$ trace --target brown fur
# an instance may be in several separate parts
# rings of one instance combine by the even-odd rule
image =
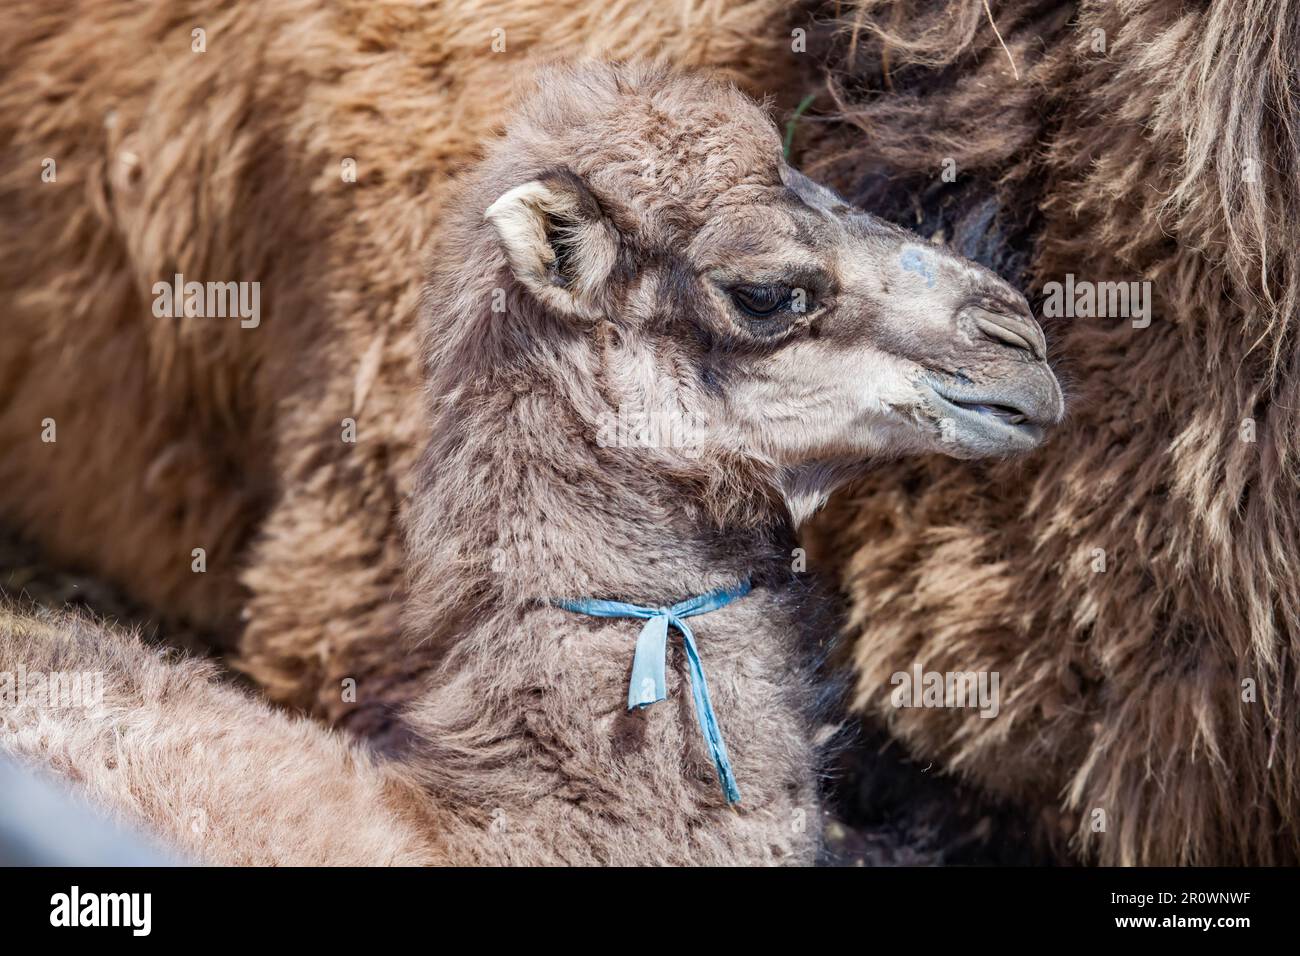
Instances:
[[[213,13],[202,3],[54,2],[8,3],[0,17],[0,138],[10,159],[0,173],[0,286],[6,301],[0,373],[0,516],[40,544],[53,559],[105,574],[161,613],[188,618],[238,641],[240,665],[275,699],[374,732],[421,661],[396,653],[404,558],[397,527],[428,421],[415,395],[421,377],[415,318],[424,253],[454,177],[505,114],[515,83],[539,57],[660,55],[674,63],[774,75],[785,32],[755,32],[783,7],[775,0],[592,3],[444,2],[414,7],[300,0],[270,4],[235,3]],[[263,324],[253,331],[219,318],[160,321],[150,315],[151,285],[178,272],[198,281],[261,281]],[[360,682],[356,704],[343,700],[339,684],[349,676]],[[207,30],[207,53],[191,53],[191,29]],[[345,417],[357,420],[357,444],[340,441]],[[57,161],[57,182],[40,181],[41,162]],[[191,572],[194,548],[206,549],[207,572]],[[341,162],[356,159],[357,182],[342,182]],[[56,421],[57,443],[40,441],[45,418]],[[496,27],[505,29],[506,52],[490,50]]]
[[[934,448],[969,457],[1031,448],[1061,413],[1060,393],[1025,301],[996,276],[858,211],[784,165],[771,119],[732,86],[650,65],[589,65],[545,71],[511,123],[445,209],[424,306],[430,438],[407,514],[410,574],[406,637],[422,643],[434,666],[415,705],[403,714],[404,748],[385,771],[416,783],[402,805],[437,815],[426,834],[451,861],[485,863],[811,863],[818,841],[816,660],[825,650],[826,627],[794,566],[794,517],[869,458]],[[679,654],[674,653],[666,704],[628,713],[629,623],[582,617],[553,606],[554,597],[609,596],[660,607],[749,577],[754,592],[697,620],[696,631],[744,801],[727,805],[699,737]],[[631,405],[660,416],[688,416],[703,423],[698,439],[649,445],[599,439],[601,421]],[[807,295],[760,318],[745,312],[735,291],[759,282]],[[1009,422],[961,403],[999,402],[1022,409],[1024,421]],[[257,764],[256,726],[243,726],[240,741]],[[928,276],[908,271],[908,256],[924,253]],[[195,700],[178,706],[221,711],[222,701]]]
[[[1045,451],[1023,463],[956,466],[941,460],[881,468],[819,524],[824,558],[839,568],[850,596],[857,706],[882,721],[915,752],[1054,819],[1059,808],[1082,856],[1108,863],[1294,863],[1300,855],[1300,711],[1295,706],[1300,648],[1300,500],[1296,469],[1300,382],[1294,324],[1300,297],[1300,251],[1294,241],[1300,193],[1294,68],[1300,49],[1296,12],[1288,3],[1087,2],[1075,5],[1021,0],[991,4],[1022,78],[1017,82],[980,3],[870,1],[845,10],[833,55],[834,89],[847,123],[810,139],[811,164],[861,202],[873,202],[880,182],[946,211],[926,221],[960,250],[1028,278],[1035,290],[1069,272],[1091,280],[1151,279],[1155,314],[1147,330],[1111,318],[1046,321],[1052,353],[1072,384],[1071,422]],[[929,670],[999,670],[1005,697],[1001,716],[988,722],[960,710],[893,709],[888,678],[919,663]],[[956,158],[960,182],[945,194],[936,186],[943,157]],[[1106,549],[1107,570],[1094,574],[1094,548]],[[1241,441],[1241,422],[1255,421],[1256,442]],[[1107,52],[1092,50],[1095,29],[1105,29]],[[1242,701],[1247,677],[1257,685],[1257,702]],[[1094,833],[1094,810],[1106,811],[1107,829]],[[915,224],[921,210],[896,210]]]
[[[101,675],[102,699],[97,706],[52,706],[27,695],[15,706],[0,706],[0,749],[59,774],[87,801],[124,823],[150,831],[184,858],[221,865],[420,865],[446,861],[432,846],[426,811],[413,812],[412,790],[343,737],[302,718],[294,718],[217,681],[216,667],[202,661],[176,659],[145,647],[134,634],[114,631],[83,616],[31,610],[0,604],[0,673]]]

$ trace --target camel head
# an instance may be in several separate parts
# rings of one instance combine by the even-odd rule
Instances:
[[[652,68],[605,65],[542,73],[540,88],[495,154],[498,176],[485,213],[517,284],[551,315],[582,336],[597,353],[605,399],[639,422],[685,422],[679,436],[748,456],[788,474],[802,470],[840,471],[883,456],[936,451],[963,458],[1006,455],[1034,449],[1063,414],[1062,393],[1046,359],[1046,341],[1023,296],[992,272],[851,206],[785,163],[778,131],[761,108],[729,85]]]

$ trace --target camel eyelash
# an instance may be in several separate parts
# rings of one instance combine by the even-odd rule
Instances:
[[[741,313],[751,318],[764,319],[791,309],[793,297],[793,290],[786,286],[764,285],[760,286],[750,285],[741,285],[730,288],[729,294],[733,303]]]
[[[817,304],[807,290],[782,284],[772,285],[738,284],[725,290],[734,307],[744,320],[744,327],[752,334],[764,337],[774,337],[791,328],[797,319],[816,310]]]

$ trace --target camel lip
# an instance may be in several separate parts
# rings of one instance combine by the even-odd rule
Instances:
[[[990,395],[948,387],[930,380],[928,386],[940,417],[952,420],[957,427],[957,434],[951,436],[952,440],[975,451],[992,454],[1034,449],[1044,441],[1046,427],[1015,397],[1002,394]]]

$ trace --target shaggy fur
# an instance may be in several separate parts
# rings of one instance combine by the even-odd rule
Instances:
[[[429,818],[410,812],[412,790],[339,735],[302,718],[293,718],[216,681],[216,667],[197,660],[175,659],[145,647],[134,634],[117,632],[85,617],[0,605],[0,675],[34,674],[100,675],[103,697],[95,706],[52,706],[29,695],[0,704],[0,749],[62,775],[78,794],[124,823],[151,831],[184,858],[221,865],[419,865],[446,861],[431,845]]]
[[[844,204],[783,164],[776,127],[733,86],[656,67],[590,65],[549,71],[449,205],[423,307],[431,435],[408,514],[410,578],[406,635],[424,646],[435,665],[414,706],[403,714],[404,747],[391,772],[420,785],[402,798],[410,814],[425,812],[440,852],[452,861],[481,863],[736,864],[812,862],[818,843],[817,747],[834,729],[819,729],[814,671],[828,633],[795,560],[794,520],[807,497],[821,498],[868,457],[942,448],[965,457],[1031,448],[1061,413],[1061,397],[1026,302],[997,277]],[[661,607],[746,578],[754,592],[693,622],[744,800],[728,806],[699,737],[679,653],[674,650],[666,703],[629,713],[625,701],[631,636],[628,622],[583,617],[553,606],[553,597],[608,596]],[[602,440],[602,424],[627,409],[699,422],[700,433],[685,441]],[[755,317],[743,308],[759,282],[795,293],[804,297]],[[983,402],[1022,408],[1007,422]],[[256,725],[243,728],[254,766]]]
[[[850,598],[856,706],[882,720],[912,751],[1054,820],[1059,809],[1082,857],[1110,864],[1295,863],[1300,849],[1300,711],[1294,704],[1300,665],[1300,494],[1297,486],[1300,386],[1295,340],[1300,254],[1293,237],[1300,205],[1300,109],[1293,79],[1300,46],[1296,9],[1287,2],[994,2],[991,8],[1021,77],[1017,80],[980,3],[872,0],[847,8],[830,48],[830,89],[845,123],[820,129],[807,141],[811,163],[858,202],[873,202],[885,191],[920,197],[916,207],[895,204],[893,215],[1040,289],[1070,272],[1085,280],[1151,280],[1155,310],[1149,329],[1118,319],[1045,320],[1053,355],[1071,383],[1071,422],[1046,450],[1022,464],[926,462],[883,467],[828,513],[819,526],[823,559],[839,569]],[[917,663],[930,670],[1000,671],[1005,701],[995,721],[952,709],[894,709],[889,677]],[[958,183],[939,181],[943,158],[956,158]]]
[[[783,167],[774,126],[741,95],[710,80],[651,70],[593,66],[577,72],[550,71],[451,209],[426,302],[433,434],[411,508],[409,633],[434,647],[439,661],[433,687],[408,716],[416,736],[411,763],[466,821],[449,840],[480,863],[544,859],[591,862],[808,862],[817,840],[810,656],[820,653],[826,626],[793,566],[792,495],[789,470],[809,461],[824,463],[816,496],[829,493],[836,477],[868,456],[939,445],[929,418],[914,419],[893,378],[897,355],[949,356],[988,387],[1041,396],[1050,417],[1059,414],[1059,395],[1046,367],[1003,341],[958,330],[972,297],[1017,296],[988,272],[939,256],[933,290],[908,286],[895,263],[911,238],[854,211]],[[656,607],[749,577],[757,589],[743,600],[697,620],[705,665],[745,800],[739,813],[727,810],[676,674],[669,706],[626,712],[629,623],[578,618],[547,605],[546,597],[610,596]],[[793,262],[821,296],[781,334],[752,332],[715,286],[717,272],[773,278]],[[601,421],[629,406],[659,416],[675,413],[707,424],[696,448],[628,446],[593,440]],[[489,811],[512,820],[512,843],[484,842],[476,835]],[[907,305],[922,306],[926,321],[908,321]],[[547,225],[529,225],[542,201]],[[494,290],[504,291],[505,310],[493,308]]]
[[[0,171],[0,290],[5,300],[0,375],[0,516],[58,561],[106,575],[159,612],[195,621],[238,642],[238,662],[274,699],[377,734],[424,661],[397,648],[404,561],[398,530],[415,458],[428,430],[425,406],[412,398],[421,380],[415,319],[423,258],[454,177],[503,117],[516,81],[540,57],[659,55],[673,63],[716,67],[735,76],[780,76],[789,31],[754,29],[783,15],[779,0],[487,4],[462,0],[410,6],[313,0],[224,4],[111,0],[92,4],[19,0],[0,10],[0,141],[9,160]],[[262,324],[245,330],[236,319],[157,319],[151,314],[152,286],[180,272],[190,281],[260,281]],[[206,29],[206,53],[192,52],[195,28]],[[356,443],[343,442],[344,419],[356,421]],[[355,701],[340,693],[345,677],[358,681]],[[41,441],[45,419],[54,420],[57,442]],[[46,158],[56,161],[55,182],[40,179]],[[195,548],[205,549],[206,571],[193,572]],[[344,182],[344,160],[356,162],[356,182]],[[504,30],[505,52],[492,50],[496,28]]]

